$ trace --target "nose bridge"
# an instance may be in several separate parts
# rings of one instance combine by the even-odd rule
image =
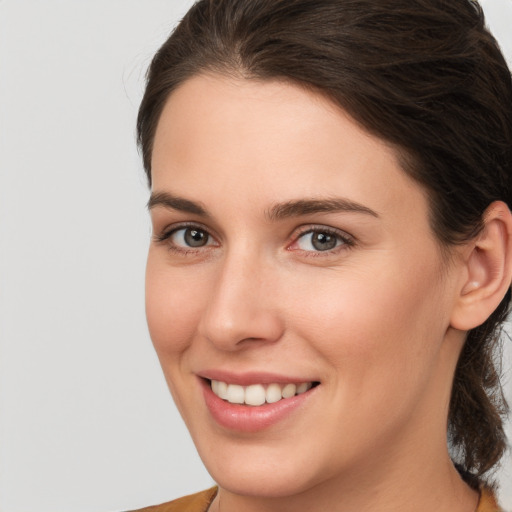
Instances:
[[[273,295],[269,287],[271,266],[254,247],[229,251],[222,260],[212,292],[200,323],[200,331],[209,341],[224,350],[236,350],[244,345],[243,341],[266,342],[276,341],[282,335],[282,326],[278,311],[272,299]]]

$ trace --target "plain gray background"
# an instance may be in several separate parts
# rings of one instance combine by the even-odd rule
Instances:
[[[143,300],[144,263],[150,231],[145,206],[148,194],[134,140],[135,116],[142,92],[144,72],[152,55],[192,2],[185,0],[0,0],[0,512],[109,512],[157,503],[212,485],[173,406],[146,331]],[[490,24],[512,63],[512,0],[484,0]],[[512,511],[512,463],[509,458],[501,475],[503,504]],[[512,399],[511,350],[506,357],[509,370],[508,395]]]

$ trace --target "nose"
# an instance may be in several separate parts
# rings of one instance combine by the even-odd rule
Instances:
[[[248,257],[232,255],[224,260],[217,273],[212,293],[208,301],[198,326],[199,333],[206,338],[219,349],[226,351],[235,351],[246,347],[275,342],[280,339],[283,333],[284,323],[275,299],[276,295],[277,278],[271,270],[270,265],[261,261],[256,257]]]

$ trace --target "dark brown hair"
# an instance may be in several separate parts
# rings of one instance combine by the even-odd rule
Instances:
[[[151,155],[156,127],[165,102],[174,89],[192,76],[202,72],[213,72],[247,78],[287,80],[319,91],[340,106],[367,130],[395,147],[405,171],[424,187],[429,194],[432,227],[444,249],[469,239],[479,232],[483,213],[492,201],[501,200],[512,205],[512,85],[510,72],[494,38],[485,28],[482,10],[476,2],[467,0],[202,0],[194,5],[155,56],[148,72],[147,86],[138,117],[138,138],[148,179],[151,184]],[[510,290],[499,306],[484,324],[469,332],[455,374],[449,413],[448,435],[454,460],[464,472],[480,477],[498,464],[506,446],[502,420],[507,411],[500,381],[500,331],[510,302]]]

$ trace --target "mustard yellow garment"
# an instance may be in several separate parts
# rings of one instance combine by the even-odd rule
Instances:
[[[207,490],[191,495],[185,496],[167,503],[148,507],[133,512],[206,512],[209,506],[213,500],[217,492],[217,487],[214,487]]]
[[[209,506],[213,500],[217,492],[217,487],[212,488],[192,495],[186,496],[170,502],[159,505],[147,507],[134,512],[206,512]],[[480,501],[476,512],[502,512],[490,491],[483,489],[481,493]]]

